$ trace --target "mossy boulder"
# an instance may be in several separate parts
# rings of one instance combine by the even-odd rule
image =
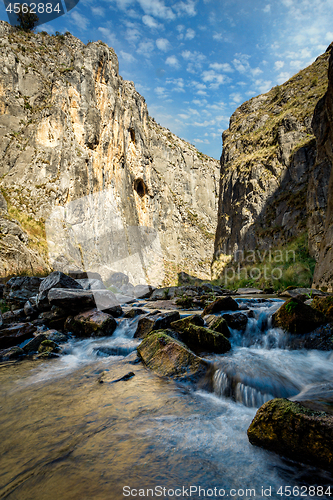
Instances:
[[[171,328],[177,331],[181,332],[183,331],[191,325],[202,326],[204,326],[204,320],[200,315],[196,314],[194,315],[187,316],[183,318],[182,318],[177,321],[173,321],[170,325]]]
[[[229,340],[221,333],[211,329],[202,326],[190,325],[182,331],[180,335],[183,342],[192,350],[197,353],[203,352],[221,354],[226,352],[231,349],[231,345]],[[228,328],[226,324],[224,325]]]
[[[41,354],[46,353],[55,353],[59,352],[59,348],[57,344],[54,341],[50,340],[45,340],[39,345],[38,352],[39,353]]]
[[[206,306],[202,314],[202,316],[223,311],[234,311],[238,310],[239,307],[236,301],[231,297],[220,297],[210,304]]]
[[[66,320],[65,329],[72,332],[78,337],[87,337],[94,336],[98,337],[103,336],[111,336],[116,328],[117,324],[115,319],[111,315],[93,308],[92,310],[86,311],[79,314],[74,317],[70,317]]]
[[[208,315],[203,318],[208,328],[220,333],[221,333],[227,338],[229,338],[231,334],[226,321],[224,317],[212,315]]]
[[[323,412],[313,411],[299,403],[279,398],[269,401],[260,407],[247,432],[250,443],[270,450],[288,458],[328,470],[333,472],[333,416]]]
[[[273,326],[279,327],[291,333],[298,334],[308,333],[312,331],[322,324],[328,321],[325,316],[321,311],[317,310],[310,306],[305,304],[300,298],[295,297],[288,300],[273,314],[272,318]]]
[[[146,366],[160,375],[173,378],[179,380],[196,382],[205,375],[210,364],[206,361],[194,354],[188,347],[178,340],[170,336],[163,330],[151,332],[141,343],[137,349],[139,355],[143,362]]]
[[[311,307],[318,311],[322,313],[331,321],[333,320],[333,296],[322,297],[316,296],[315,296],[311,304]]]

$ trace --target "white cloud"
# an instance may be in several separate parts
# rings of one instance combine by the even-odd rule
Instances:
[[[188,120],[189,119],[189,115],[183,114],[179,114],[176,116],[178,116],[184,120]]]
[[[110,29],[102,27],[99,27],[98,30],[99,31],[102,33],[104,39],[108,44],[108,45],[112,46],[115,44],[116,40],[115,34],[114,33],[110,31]]]
[[[210,68],[215,70],[218,71],[231,72],[235,71],[232,68],[229,63],[213,63],[209,65]]]
[[[157,97],[166,98],[167,96],[167,89],[163,87],[156,87],[155,89],[155,93],[159,96]]]
[[[271,10],[271,6],[272,5],[268,4],[264,7],[263,12],[265,13],[269,13]]]
[[[155,29],[160,29],[164,28],[164,26],[156,21],[152,16],[148,15],[144,15],[142,18],[143,23],[150,28]]]
[[[276,61],[274,65],[274,69],[277,71],[278,71],[284,67],[284,62],[282,61]]]
[[[105,11],[102,7],[98,6],[94,6],[96,7],[91,7],[91,10],[94,15],[99,16],[103,16],[105,15]]]
[[[333,39],[333,32],[327,32],[325,36],[325,39],[329,42],[331,42]]]
[[[282,84],[284,83],[291,78],[292,74],[293,73],[287,72],[282,72],[278,75],[277,82],[278,84]]]
[[[224,75],[222,75],[215,72],[217,71],[211,70],[205,70],[207,71],[203,71],[202,75],[201,75],[204,82],[209,82],[210,84],[210,88],[214,89],[218,88],[221,84],[227,83],[231,80],[230,79]]]
[[[265,93],[269,91],[272,86],[272,82],[271,81],[257,80],[256,79],[255,84],[257,88],[260,93]]]
[[[185,92],[184,86],[184,82],[182,78],[175,79],[169,78],[166,81],[167,84],[169,84],[173,85],[172,91],[177,92]]]
[[[201,71],[203,62],[205,61],[206,57],[205,55],[201,53],[196,51],[192,52],[188,50],[184,50],[181,54],[184,60],[188,61],[187,71],[191,73],[196,73],[200,71]]]
[[[146,14],[154,16],[163,19],[168,19],[170,20],[175,19],[176,15],[171,8],[165,6],[164,2],[161,0],[138,0],[139,4]]]
[[[189,28],[188,28],[185,35],[185,40],[192,40],[195,36],[195,31],[193,29]]]
[[[298,70],[302,68],[303,64],[301,61],[297,60],[292,60],[294,61],[290,61],[290,67],[295,69]]]
[[[251,71],[252,75],[255,77],[264,72],[259,68],[258,67],[256,68],[252,68]]]
[[[197,90],[205,90],[207,88],[205,84],[192,80],[194,81],[191,82],[191,86],[195,88]]]
[[[241,103],[244,100],[241,94],[239,93],[231,93],[229,97],[232,103],[237,104]]]
[[[183,14],[186,14],[190,16],[194,16],[198,13],[195,9],[195,2],[192,0],[188,0],[187,2],[181,1],[174,5],[174,7],[176,10],[179,16]]]
[[[176,56],[172,55],[167,58],[165,62],[170,66],[176,68],[178,68],[180,65],[178,60]]]
[[[207,104],[207,100],[205,99],[200,99],[202,100],[196,99],[195,99],[191,102],[197,106],[202,107],[206,105]]]
[[[132,22],[127,21],[126,23],[125,21],[125,26],[127,27],[126,31],[125,38],[129,43],[136,44],[141,37],[141,33],[139,28],[137,24]]]
[[[73,11],[70,15],[69,20],[71,23],[76,25],[76,26],[79,30],[84,31],[86,30],[89,24],[89,20],[84,16],[78,12],[77,11]]]
[[[152,55],[154,48],[154,44],[152,40],[147,40],[140,42],[137,50],[136,51],[137,53],[145,55],[146,57],[150,57]]]
[[[159,50],[166,52],[166,51],[170,50],[171,46],[169,41],[168,40],[163,38],[160,38],[156,40],[156,46],[157,46]]]
[[[131,54],[123,51],[121,49],[120,54],[121,57],[125,62],[130,63],[134,62],[136,61],[135,57]]]

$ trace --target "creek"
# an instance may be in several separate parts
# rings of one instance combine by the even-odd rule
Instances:
[[[311,350],[289,350],[285,348],[285,336],[282,330],[271,328],[271,315],[283,302],[277,299],[237,298],[241,309],[251,308],[253,312],[244,333],[232,329],[232,350],[224,355],[209,356],[215,367],[211,392],[159,377],[136,361],[136,347],[140,341],[133,338],[138,319],[123,319],[111,338],[71,340],[65,345],[62,357],[52,360],[11,362],[0,364],[0,440],[1,446],[0,497],[12,500],[115,500],[127,498],[191,498],[221,498],[226,497],[238,499],[255,498],[283,498],[278,492],[287,486],[295,489],[290,498],[330,498],[330,495],[301,495],[311,485],[332,486],[332,477],[321,470],[290,461],[250,444],[245,433],[259,406],[273,397],[292,397],[313,384],[328,383],[333,379],[333,357],[331,352]],[[107,373],[107,380],[117,380],[129,372],[136,374],[127,381],[98,383],[101,373]]]

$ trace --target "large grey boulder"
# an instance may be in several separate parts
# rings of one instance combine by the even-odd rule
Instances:
[[[83,288],[76,280],[68,276],[60,271],[54,271],[42,281],[39,288],[39,292],[37,298],[37,308],[41,309],[49,307],[48,294],[51,289],[55,289],[59,288],[64,289],[72,289],[82,290]]]

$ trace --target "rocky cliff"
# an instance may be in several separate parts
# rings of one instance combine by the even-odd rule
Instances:
[[[219,168],[218,162],[198,152],[196,148],[160,126],[149,116],[145,100],[136,90],[133,83],[122,79],[118,71],[118,61],[114,51],[101,41],[85,45],[70,34],[50,36],[46,33],[30,34],[13,29],[6,23],[0,22],[0,184],[2,195],[0,199],[0,276],[15,272],[46,270],[50,267],[63,270],[83,267],[100,272],[105,277],[113,271],[126,271],[134,282],[170,283],[181,269],[204,279],[209,277],[216,222]]]
[[[327,210],[325,215],[323,236],[319,248],[319,255],[315,270],[313,282],[313,287],[326,289],[333,293],[333,193],[333,172],[332,168],[333,162],[333,48],[332,50],[329,62],[328,79],[328,89],[325,95],[319,102],[316,107],[312,123],[317,143],[317,156],[315,166],[315,170],[320,175],[325,177],[325,186],[327,190]]]
[[[219,277],[228,263],[249,251],[266,251],[281,248],[305,233],[308,235],[309,249],[312,256],[318,260],[320,246],[324,231],[330,170],[327,164],[324,169],[316,163],[316,142],[311,124],[315,107],[327,90],[327,69],[331,46],[312,65],[301,71],[284,84],[273,88],[267,93],[251,99],[240,106],[231,117],[229,129],[223,133],[223,151],[221,159],[221,173],[217,231],[216,235],[213,265],[213,277]]]

